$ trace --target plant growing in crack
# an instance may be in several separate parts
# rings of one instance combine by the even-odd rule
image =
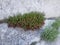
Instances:
[[[14,17],[10,16],[7,20],[8,26],[11,27],[16,27],[18,24],[18,20],[20,23],[20,20],[21,14],[17,14],[17,16],[12,16]]]
[[[43,40],[47,42],[51,42],[55,41],[55,40],[57,37],[59,33],[60,22],[60,18],[58,18],[54,21],[56,22],[53,22],[53,23],[50,28],[49,26],[45,28],[40,37],[41,37],[40,41],[38,42],[41,42]]]
[[[28,12],[30,13],[26,13],[22,15],[20,14],[15,15],[17,16],[10,17],[12,16],[9,17],[7,22],[9,26],[16,27],[21,27],[27,30],[29,29],[33,29],[31,30],[41,28],[43,26],[45,18],[44,17],[44,13],[38,12]]]
[[[58,33],[58,29],[54,28],[52,28],[48,27],[50,28],[45,28],[44,32],[41,34],[41,39],[43,40],[52,42],[53,41],[57,38]]]
[[[54,41],[57,37],[59,33],[60,22],[60,18],[56,18],[55,22],[53,22],[53,23],[50,28],[49,26],[45,28],[41,35],[41,40],[49,41],[50,42]]]

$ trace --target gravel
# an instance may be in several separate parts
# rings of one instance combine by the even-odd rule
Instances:
[[[3,23],[1,24],[0,25],[0,45],[28,45],[33,42],[35,41],[39,41],[41,32],[44,30],[42,29],[41,29],[33,31],[29,30],[30,31],[24,31],[24,29],[20,28],[15,27],[17,28],[15,28],[9,27],[9,29],[7,23]],[[46,20],[45,23],[44,27],[48,25],[50,22],[52,24],[53,21],[51,20]],[[43,42],[42,43],[43,45]]]
[[[24,31],[23,29],[19,28],[8,28],[7,24],[5,23],[1,24],[0,25],[0,44],[3,45],[29,45],[29,44],[31,41],[32,40],[36,37],[39,37],[40,33],[40,30],[36,31]]]

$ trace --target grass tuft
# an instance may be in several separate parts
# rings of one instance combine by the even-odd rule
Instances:
[[[56,38],[58,34],[58,30],[55,28],[45,28],[45,29],[41,36],[42,40],[49,41],[54,41]]]
[[[15,27],[21,27],[25,29],[30,29],[34,30],[32,29],[37,29],[42,27],[44,23],[44,18],[45,20],[44,15],[44,13],[38,12],[28,12],[30,13],[26,13],[22,15],[23,14],[17,14],[17,15],[12,17],[10,16],[7,22],[8,24],[8,26]]]

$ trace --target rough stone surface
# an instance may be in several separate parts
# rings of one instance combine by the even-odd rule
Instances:
[[[25,31],[21,28],[16,28],[18,27],[14,28],[10,27],[12,28],[8,28],[8,25],[6,23],[2,23],[1,25],[0,23],[0,45],[28,45],[32,42],[37,41],[39,41],[41,32],[44,30],[42,29],[41,29],[33,31],[29,30],[31,31]],[[49,20],[46,20],[45,23],[44,27],[48,25],[48,24],[52,24],[53,21]],[[43,45],[44,42],[42,42],[41,45]],[[60,42],[59,40],[58,43]],[[58,37],[58,39],[59,39],[59,38]],[[39,44],[39,43],[38,42],[38,44]],[[45,45],[45,44],[44,43],[44,45]],[[55,45],[55,44],[54,43],[54,45]],[[56,45],[57,45],[57,44],[56,43]]]
[[[24,13],[32,11],[40,11],[45,13],[46,14],[45,17],[47,18],[51,17],[55,17],[60,16],[60,0],[0,0],[0,20],[8,17],[9,16],[13,16],[14,14],[21,13],[23,14]],[[39,41],[35,39],[38,38],[38,40],[40,35],[41,29],[40,30],[32,31],[24,31],[23,29],[19,28],[8,28],[7,24],[6,23],[0,24],[0,45],[29,45],[31,42],[35,41]],[[39,43],[36,45],[60,45],[60,35],[59,35],[56,41],[51,43],[52,44],[47,43],[43,41],[42,42],[41,44]],[[44,27],[47,25],[49,25],[47,24],[52,22],[50,21],[46,21],[46,25],[45,23]]]
[[[1,19],[5,18],[9,16],[13,16],[13,14],[19,13],[23,13],[33,11],[38,11],[43,12],[47,15],[45,15],[46,18],[51,17],[55,17],[60,16],[60,0],[0,0],[0,16],[1,14],[0,19]]]
[[[14,28],[16,29],[12,28],[8,28],[6,23],[2,23],[4,24],[0,24],[0,45],[29,45],[30,41],[36,37],[37,35],[37,38],[40,34],[40,30],[36,31],[24,31],[23,29],[19,28]]]

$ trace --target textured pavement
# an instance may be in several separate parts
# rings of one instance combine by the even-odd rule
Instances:
[[[1,17],[0,15],[0,20],[8,17],[9,16],[13,16],[14,14],[21,13],[23,14],[24,13],[32,11],[38,11],[46,13],[45,14],[46,19],[47,18],[52,17],[56,17],[60,16],[60,0],[26,0],[28,1],[24,0],[0,0],[0,13]]]
[[[52,24],[53,20],[46,20],[45,23],[44,27],[43,28],[43,29],[41,29],[33,31],[29,30],[31,31],[25,31],[21,28],[16,28],[18,27],[14,28],[10,27],[12,28],[9,27],[8,29],[8,25],[5,23],[0,24],[0,45],[31,45],[29,44],[35,41],[39,41],[40,39],[40,35],[43,30],[45,26],[46,27],[48,24]],[[60,41],[59,42],[60,38],[59,36],[57,40],[57,41],[52,43],[51,45],[58,45]],[[50,44],[43,41],[42,42],[41,44],[38,43],[38,45],[49,45]]]

